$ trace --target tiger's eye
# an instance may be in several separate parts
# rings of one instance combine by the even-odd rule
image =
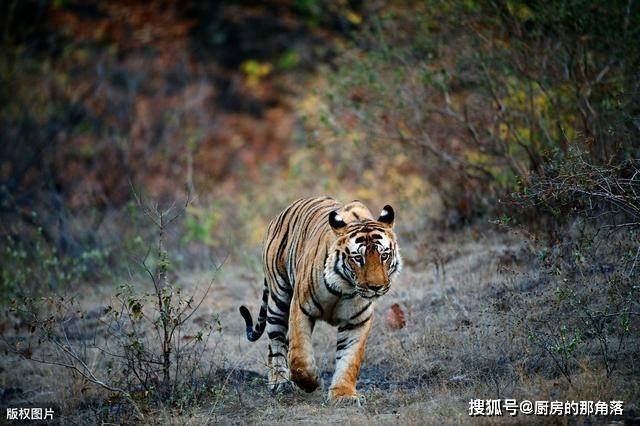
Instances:
[[[384,253],[381,255],[381,259],[384,261],[385,261],[389,258],[389,254],[388,253]]]
[[[356,262],[361,263],[363,259],[361,255],[357,255],[352,258],[356,261]]]

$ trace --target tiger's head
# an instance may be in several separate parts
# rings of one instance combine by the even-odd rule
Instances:
[[[366,214],[354,215],[349,212],[349,208],[331,212],[328,217],[329,225],[337,237],[332,247],[332,253],[328,259],[332,263],[326,265],[326,270],[339,278],[353,288],[359,296],[370,299],[380,297],[389,291],[392,280],[399,271],[402,263],[393,227],[396,214],[391,206],[386,204],[377,220],[373,220],[365,206]],[[364,207],[360,202],[359,206]]]

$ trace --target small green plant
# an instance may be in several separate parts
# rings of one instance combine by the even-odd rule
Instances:
[[[146,404],[158,405],[183,406],[194,404],[207,393],[207,381],[214,365],[204,359],[212,336],[221,333],[222,327],[216,315],[196,324],[192,319],[213,287],[212,279],[199,297],[185,294],[180,284],[174,281],[171,272],[171,259],[165,244],[167,228],[183,214],[184,209],[174,212],[171,208],[164,211],[150,207],[140,201],[140,207],[153,223],[157,232],[157,241],[140,263],[142,273],[152,284],[151,288],[132,281],[120,285],[110,304],[97,312],[88,312],[76,297],[61,296],[27,297],[13,301],[10,311],[17,321],[28,324],[29,336],[2,336],[11,351],[30,361],[64,367],[71,370],[89,382],[119,396],[129,403],[136,417],[143,418]],[[155,252],[153,263],[149,261],[151,251]]]
[[[520,330],[531,346],[538,349],[551,360],[556,373],[562,375],[570,384],[579,364],[589,365],[594,368],[601,367],[609,378],[630,362],[633,352],[626,349],[625,342],[629,342],[640,326],[640,288],[637,284],[639,276],[635,265],[639,251],[636,233],[609,233],[604,241],[597,230],[594,236],[585,231],[581,238],[556,245],[553,250],[546,249],[539,259],[540,267],[549,290],[536,305],[532,305],[524,294],[522,301],[516,304],[515,315],[518,320],[512,324],[514,330]]]
[[[182,243],[186,244],[193,241],[212,247],[218,246],[220,242],[216,237],[216,231],[220,223],[220,219],[215,209],[190,208],[187,211],[184,222],[186,232],[182,238]]]
[[[25,295],[38,296],[54,291],[68,291],[82,281],[100,276],[110,278],[109,255],[107,250],[95,248],[80,252],[80,256],[70,256],[61,254],[55,247],[48,244],[42,239],[40,229],[38,234],[31,240],[18,239],[11,235],[5,236],[3,244],[0,250],[0,262],[2,266],[0,274],[0,306],[6,306],[11,300]]]

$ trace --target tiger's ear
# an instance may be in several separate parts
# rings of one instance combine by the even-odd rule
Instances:
[[[337,212],[338,211],[332,211],[329,215],[329,223],[334,232],[338,235],[340,235],[345,231],[346,227],[346,223],[343,219]]]
[[[389,205],[385,205],[381,212],[380,217],[379,215],[378,221],[387,225],[390,227],[393,227],[395,216],[394,209]]]

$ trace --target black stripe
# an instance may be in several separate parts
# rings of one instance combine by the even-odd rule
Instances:
[[[385,231],[382,227],[375,226],[368,222],[365,222],[365,226],[361,226],[364,224],[362,223],[355,224],[356,228],[355,228],[348,233],[349,238],[353,238],[355,236],[360,233],[369,233],[375,231],[385,233]]]
[[[336,259],[336,260],[334,263],[334,272],[344,280],[348,283],[352,284],[351,280],[348,279],[343,273],[343,272],[339,270],[338,266],[339,258],[338,256],[343,253],[337,252]]]
[[[272,222],[273,228],[272,230],[271,224],[268,230],[268,235],[272,235],[274,237],[279,234],[285,219],[288,213],[292,208],[295,204],[292,204],[285,209],[278,217],[274,225]],[[280,248],[281,250],[282,245],[278,247],[278,248],[276,257],[273,258],[271,264],[271,270],[281,276],[282,274],[279,272],[287,272],[285,271],[279,271],[277,267],[277,261],[281,253]],[[273,237],[266,245],[264,250],[264,254],[269,253],[272,244],[277,241]],[[288,231],[284,234],[287,235]],[[285,241],[286,244],[286,238]]]
[[[296,208],[295,213],[292,210],[292,218],[289,222],[288,227],[289,230],[296,230],[299,220],[300,222],[301,216],[305,216],[305,209],[313,204],[319,200],[313,199],[307,199],[300,203],[298,208]]]
[[[278,289],[286,294],[291,297],[293,293],[293,291],[291,287],[284,287],[279,284],[277,280],[276,281],[276,286]],[[288,281],[288,279],[283,279],[284,281]],[[282,278],[282,276],[279,277]]]
[[[366,299],[372,299],[378,296],[374,293],[372,296],[368,296],[364,294],[363,294],[360,296]]]
[[[338,352],[352,346],[355,342],[359,341],[358,340],[357,338],[350,341],[348,341],[350,336],[346,335],[338,339],[337,342],[336,351]]]
[[[275,225],[273,235],[277,235],[280,231],[281,226],[282,227],[284,220],[289,212],[295,205],[295,203],[293,203],[287,207],[279,216]]]
[[[326,288],[332,295],[340,297],[342,294],[341,292],[330,287],[328,283],[324,278],[323,276],[323,281]]]
[[[351,270],[348,268],[346,263],[344,261],[343,264],[343,274],[346,276],[351,276],[353,274]],[[351,281],[348,282],[352,282],[352,279]]]
[[[338,352],[342,351],[351,347],[358,339],[354,339],[351,341],[342,343],[337,345],[336,350]]]
[[[284,333],[279,331],[272,331],[267,333],[270,340],[276,340],[286,344],[288,343],[286,337]]]
[[[276,295],[272,293],[271,296],[272,299],[278,308],[278,309],[284,313],[287,313],[289,310],[289,303],[280,300]]]
[[[297,223],[299,219],[299,212],[303,211],[306,206],[314,201],[314,199],[299,199],[290,206],[291,210],[289,212],[289,219],[287,223],[287,236],[290,231],[295,231],[297,228]],[[285,273],[288,277],[288,262],[285,262]],[[286,243],[288,243],[288,237],[287,241],[279,246],[279,248],[285,249]],[[293,250],[295,241],[293,240],[289,251]],[[295,283],[289,282],[290,287],[293,288]],[[291,258],[291,253],[289,253],[289,258]],[[283,214],[283,220],[285,215]]]
[[[313,316],[301,305],[303,304],[299,304],[299,306],[302,312],[308,317],[313,318]]]
[[[324,314],[324,310],[322,306],[316,298],[313,292],[313,287],[310,287],[310,295],[313,303],[320,313],[320,315],[323,315]]]
[[[272,316],[268,316],[270,317],[267,317],[267,322],[270,324],[283,326],[283,327],[287,328],[287,321],[279,317]]]
[[[350,330],[353,330],[361,327],[370,320],[371,316],[369,316],[364,320],[360,322],[354,324],[348,323],[346,325],[338,327],[338,333]]]
[[[352,316],[351,315],[350,320],[352,320],[356,318],[363,313],[371,306],[372,302],[369,302],[364,308]]]
[[[269,307],[268,310],[268,312],[270,315],[277,316],[284,319],[284,318],[288,318],[288,312],[284,314],[280,314],[276,312]]]
[[[275,268],[272,268],[277,271],[278,275],[282,276],[283,272],[286,276],[286,267],[284,271],[280,271],[278,270],[278,266],[279,260],[283,254],[283,250],[284,251],[288,241],[289,231],[288,229],[287,229],[277,250],[275,258],[273,260],[274,265],[275,263]]]
[[[265,304],[263,304],[259,312],[258,322],[264,322],[265,319],[267,314],[267,305]]]
[[[259,312],[258,322],[264,322],[267,314],[267,305],[265,304],[263,304]]]
[[[314,253],[319,253],[321,244],[325,243],[324,242],[322,238],[319,238],[317,243],[316,246]],[[323,256],[321,257],[324,259],[326,259],[326,252],[325,252]],[[326,251],[326,247],[325,250]]]

